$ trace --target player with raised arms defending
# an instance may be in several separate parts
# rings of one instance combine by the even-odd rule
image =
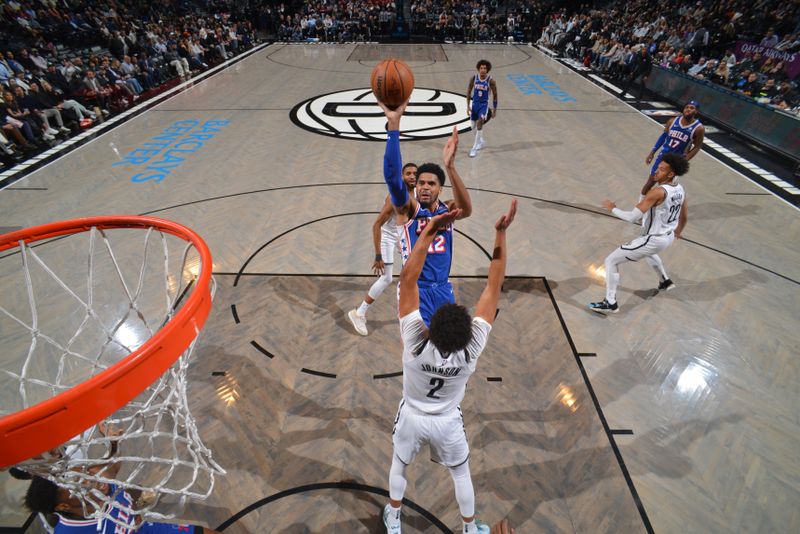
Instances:
[[[471,318],[466,308],[455,304],[442,305],[434,314],[427,329],[422,317],[420,294],[416,282],[424,268],[428,247],[435,242],[440,230],[449,226],[460,214],[458,209],[441,213],[430,220],[420,235],[402,271],[399,292],[399,318],[403,348],[403,397],[400,403],[393,432],[393,457],[389,476],[390,502],[384,507],[384,521],[388,534],[399,534],[401,530],[401,504],[407,483],[406,470],[425,443],[429,443],[434,460],[447,467],[453,479],[456,498],[462,518],[464,534],[489,534],[489,527],[475,520],[475,497],[469,466],[469,447],[460,406],[470,376],[475,372],[478,360],[487,343],[495,316],[505,274],[507,258],[506,231],[516,215],[517,202],[513,199],[509,212],[499,218],[495,225],[496,232],[493,253],[486,285],[476,305],[475,316]]]

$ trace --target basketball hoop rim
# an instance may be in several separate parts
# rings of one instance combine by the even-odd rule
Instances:
[[[195,286],[185,303],[172,319],[138,349],[110,367],[69,390],[37,404],[0,418],[0,468],[11,466],[41,454],[64,443],[111,414],[132,400],[160,376],[179,358],[200,332],[210,312],[212,297],[211,292],[212,258],[208,247],[201,237],[192,230],[178,223],[154,217],[136,216],[99,216],[62,221],[24,229],[0,236],[0,252],[20,246],[22,242],[31,243],[54,237],[85,232],[91,229],[154,228],[192,243],[200,255],[201,263]]]

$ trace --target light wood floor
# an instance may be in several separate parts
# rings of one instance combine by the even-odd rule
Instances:
[[[0,227],[23,227],[66,218],[105,214],[150,214],[184,223],[202,235],[211,247],[218,286],[214,309],[200,340],[192,372],[192,408],[205,441],[228,472],[208,501],[189,505],[181,515],[214,528],[254,504],[253,509],[226,527],[225,532],[380,532],[391,451],[390,431],[401,392],[400,355],[393,286],[369,312],[370,337],[354,335],[346,317],[372,283],[370,226],[387,192],[381,179],[383,143],[322,136],[296,126],[289,117],[293,106],[320,94],[368,87],[370,70],[379,57],[398,56],[410,60],[417,86],[462,94],[478,58],[491,59],[500,97],[500,114],[486,128],[487,147],[474,159],[466,157],[473,134],[463,133],[457,163],[474,201],[473,217],[459,223],[452,272],[459,302],[471,306],[482,288],[496,218],[516,196],[520,212],[509,234],[509,273],[495,329],[463,403],[479,517],[488,522],[508,515],[519,533],[550,532],[800,532],[800,382],[798,317],[800,313],[800,221],[797,210],[773,196],[729,195],[764,191],[702,152],[684,179],[690,215],[684,238],[661,255],[677,289],[656,295],[656,276],[644,263],[621,266],[620,313],[607,317],[588,312],[586,303],[603,297],[602,263],[607,254],[637,233],[635,227],[604,215],[598,205],[605,197],[632,208],[648,169],[643,160],[659,133],[659,125],[529,47],[465,45],[386,47],[272,45],[107,133],[0,193]],[[113,164],[178,121],[231,121],[161,181],[131,182],[143,166]],[[460,526],[449,474],[421,454],[410,472],[404,532],[457,532]],[[20,526],[28,515],[18,507],[23,486],[0,473],[2,526]],[[544,75],[577,102],[559,102],[551,93],[523,94],[509,76]],[[444,138],[403,142],[404,161],[440,161]],[[18,290],[2,286],[3,300]]]

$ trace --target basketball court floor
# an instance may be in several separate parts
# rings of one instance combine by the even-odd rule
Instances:
[[[479,518],[490,523],[507,516],[519,533],[681,532],[800,532],[800,367],[800,260],[798,211],[701,151],[681,181],[686,189],[690,218],[683,237],[661,255],[677,289],[657,294],[655,273],[644,263],[622,265],[618,315],[590,313],[585,304],[604,297],[602,262],[608,253],[637,234],[637,228],[607,215],[599,205],[605,197],[630,210],[649,169],[643,162],[661,126],[574,73],[527,46],[410,46],[273,44],[121,124],[0,192],[0,227],[25,227],[57,220],[96,215],[145,214],[174,220],[195,229],[211,247],[217,292],[190,371],[190,403],[202,436],[226,472],[207,501],[188,504],[180,516],[229,533],[381,532],[391,454],[391,431],[402,388],[400,348],[393,286],[369,310],[369,337],[355,335],[345,315],[362,300],[372,281],[371,225],[387,193],[382,178],[382,121],[369,97],[369,72],[381,57],[401,57],[413,67],[417,87],[404,122],[403,161],[440,162],[446,134],[456,125],[462,131],[456,164],[472,196],[473,216],[458,223],[452,276],[458,302],[473,306],[485,282],[495,220],[516,197],[520,208],[509,234],[508,279],[489,344],[467,389],[464,411]],[[460,532],[460,521],[449,474],[423,452],[410,469],[403,532]],[[486,128],[487,145],[475,159],[466,156],[472,143],[463,95],[478,58],[491,60],[499,94],[499,114]],[[25,486],[0,472],[2,526],[20,527],[29,516],[18,503]]]

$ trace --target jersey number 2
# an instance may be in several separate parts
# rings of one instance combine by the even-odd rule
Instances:
[[[444,379],[435,377],[430,379],[430,385],[433,386],[426,396],[430,398],[437,399],[441,399],[435,393],[444,386]]]

